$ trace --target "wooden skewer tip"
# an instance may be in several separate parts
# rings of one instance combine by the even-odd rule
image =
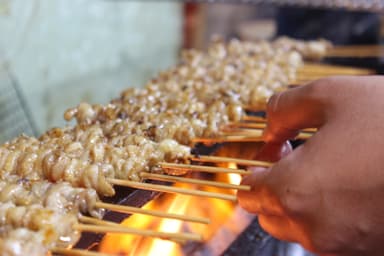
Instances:
[[[99,252],[95,252],[86,250],[76,249],[72,249],[56,248],[52,248],[50,251],[56,254],[66,255],[77,256],[111,256],[113,255],[109,254]]]
[[[181,194],[195,196],[214,198],[236,202],[237,201],[237,197],[233,195],[216,193],[212,192],[203,191],[188,189],[181,188],[169,186],[146,183],[130,181],[126,180],[112,179],[108,179],[111,184],[130,187],[147,190],[154,191],[169,193]]]
[[[127,227],[121,227],[103,226],[93,225],[79,224],[75,224],[73,228],[77,230],[85,232],[104,233],[120,233],[137,235],[153,237],[161,238],[166,240],[173,239],[177,239],[193,241],[202,241],[202,236],[198,234],[192,233],[183,233],[181,232],[177,233],[163,232],[159,231],[147,230],[138,229]]]
[[[154,180],[177,182],[193,184],[217,187],[225,189],[232,189],[248,191],[252,188],[250,186],[242,185],[231,184],[222,182],[210,181],[202,180],[198,179],[186,178],[168,175],[156,174],[148,173],[142,172],[144,173],[140,173],[141,177]]]
[[[114,211],[126,213],[142,214],[147,215],[163,218],[182,220],[183,221],[199,223],[204,224],[209,224],[211,220],[207,218],[190,216],[179,214],[168,213],[160,211],[154,210],[144,209],[142,208],[129,206],[112,204],[100,202],[96,202],[95,205],[96,207],[101,208],[108,209]],[[116,184],[116,179],[113,184],[119,185],[121,184]]]

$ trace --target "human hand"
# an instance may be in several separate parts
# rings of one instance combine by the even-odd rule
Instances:
[[[308,85],[283,92],[271,98],[267,108],[267,127],[264,134],[267,142],[273,145],[280,145],[286,140],[294,137],[301,128],[318,127],[318,132],[303,144],[278,162],[270,169],[257,168],[253,174],[244,178],[242,184],[251,185],[252,191],[238,191],[239,204],[250,212],[258,214],[261,226],[272,235],[280,239],[302,243],[304,247],[316,253],[326,255],[381,255],[384,242],[384,78],[379,76],[370,77],[335,77],[319,80]]]

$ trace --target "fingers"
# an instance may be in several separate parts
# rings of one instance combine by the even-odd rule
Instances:
[[[260,226],[267,232],[274,237],[280,240],[288,241],[293,242],[297,242],[297,236],[295,227],[293,227],[291,220],[282,216],[266,215],[258,215],[258,218]]]
[[[253,158],[258,160],[265,161],[274,162],[278,161],[282,158],[287,155],[292,151],[292,147],[288,141],[281,143],[267,143],[261,147],[261,148]]]
[[[238,194],[237,194],[240,206],[249,212],[256,214],[278,215],[282,214],[282,210],[279,203],[277,199],[269,187],[267,179],[269,175],[270,169],[262,168],[258,167],[253,169],[253,173],[244,177],[241,183],[243,185],[247,185],[251,186],[251,191],[238,191]]]
[[[312,127],[320,127],[325,122],[327,110],[329,106],[329,97],[326,96],[327,80],[320,80],[308,85],[288,90],[272,96],[268,103],[267,110],[267,127],[264,133],[264,136],[267,142],[271,142],[280,143],[291,138],[295,137],[300,129]]]
[[[305,248],[315,253],[319,252],[317,248],[314,247],[307,233],[303,230],[301,226],[299,225],[293,220],[285,216],[261,215],[259,215],[258,218],[260,226],[267,232],[274,237],[280,240],[299,243]]]
[[[301,187],[307,168],[297,159],[302,159],[304,163],[306,158],[303,153],[303,147],[297,149],[269,168],[254,167],[251,174],[243,177],[242,184],[251,186],[250,191],[238,191],[238,198],[240,206],[252,213],[267,215],[278,215],[280,216],[290,214],[296,209],[301,209],[303,202],[297,197],[305,193]],[[304,188],[306,191],[307,187]]]

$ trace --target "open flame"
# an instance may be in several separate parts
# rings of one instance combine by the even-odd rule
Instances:
[[[211,219],[212,223],[208,225],[193,223],[189,223],[176,220],[161,219],[149,216],[135,214],[124,220],[123,225],[135,228],[148,229],[169,232],[191,232],[203,235],[206,251],[205,255],[217,255],[223,253],[209,244],[216,241],[220,244],[230,244],[242,230],[253,220],[254,216],[245,212],[234,203],[218,199],[210,198],[193,197],[184,195],[163,194],[161,197],[146,204],[143,208],[148,209],[154,209],[167,212],[203,217]],[[174,242],[151,238],[117,234],[108,234],[103,239],[99,248],[101,252],[110,253],[121,255],[165,255],[178,256],[191,255],[194,251],[191,252],[191,247],[195,246],[200,248],[201,244],[194,242],[189,242],[185,244],[178,244]],[[253,159],[255,152],[262,145],[254,144],[247,145],[233,143],[219,149],[216,153],[220,156],[224,156],[247,159]],[[240,184],[242,177],[238,174],[218,174],[190,173],[195,178],[199,178],[224,182],[235,184]],[[172,186],[186,187],[208,191],[222,193],[236,193],[236,191],[211,187],[194,185],[188,185],[176,183]],[[237,168],[235,163],[217,164],[222,167]]]
[[[230,173],[232,174],[228,174],[228,178],[230,183],[232,184],[239,185],[241,182],[242,178],[240,174]],[[233,169],[237,169],[237,165],[234,163],[229,163],[227,167]]]
[[[151,245],[147,254],[146,255],[150,256],[154,256],[159,255],[159,251],[163,255],[181,255],[178,253],[179,249],[176,243],[159,239],[154,239]],[[169,211],[170,212],[180,213],[184,213],[189,201],[189,198],[183,198],[183,196],[177,195],[171,204]],[[182,226],[182,222],[178,220],[173,220],[167,219],[169,220],[162,220],[159,226],[159,230],[166,232],[176,232],[180,231]]]
[[[212,223],[207,225],[183,222],[179,220],[161,219],[154,217],[136,214],[131,216],[122,222],[122,225],[136,228],[156,230],[166,232],[190,232],[202,234],[205,241],[210,239],[226,220],[230,218],[235,207],[234,203],[212,198],[193,197],[184,195],[163,194],[161,197],[146,204],[143,208],[148,209],[154,209],[172,213],[185,214],[191,216],[199,216],[211,219]],[[122,255],[166,255],[179,256],[188,255],[188,253],[183,251],[183,245],[174,242],[159,239],[138,237],[133,235],[107,234],[100,244],[99,251],[107,253],[112,253]],[[222,174],[211,177],[215,180],[234,183],[240,182],[241,177],[237,175]],[[224,189],[192,185],[188,185],[188,187],[207,191],[225,193],[235,193],[235,191],[229,191]],[[187,185],[175,183],[174,186],[183,187]],[[230,165],[235,168],[235,165]]]
[[[165,240],[147,237],[141,237],[133,235],[111,234],[107,234],[100,244],[99,250],[102,252],[123,255],[158,255],[160,251],[164,255],[182,255],[176,252],[181,250],[179,245],[177,243]],[[124,226],[142,229],[148,229],[166,232],[179,232],[182,228],[183,222],[179,220],[168,219],[164,219],[138,214],[134,214],[120,223]],[[189,202],[189,198],[179,195],[165,195],[165,197],[159,198],[148,203],[142,208],[147,209],[152,209],[161,210],[165,212],[181,214],[185,213],[186,208]]]

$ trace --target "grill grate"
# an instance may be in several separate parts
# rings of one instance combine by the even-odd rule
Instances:
[[[29,135],[36,135],[36,131],[35,126],[27,108],[26,103],[20,90],[18,85],[9,72],[5,70],[0,70],[0,143],[4,143],[6,141],[18,136],[23,133]]]

